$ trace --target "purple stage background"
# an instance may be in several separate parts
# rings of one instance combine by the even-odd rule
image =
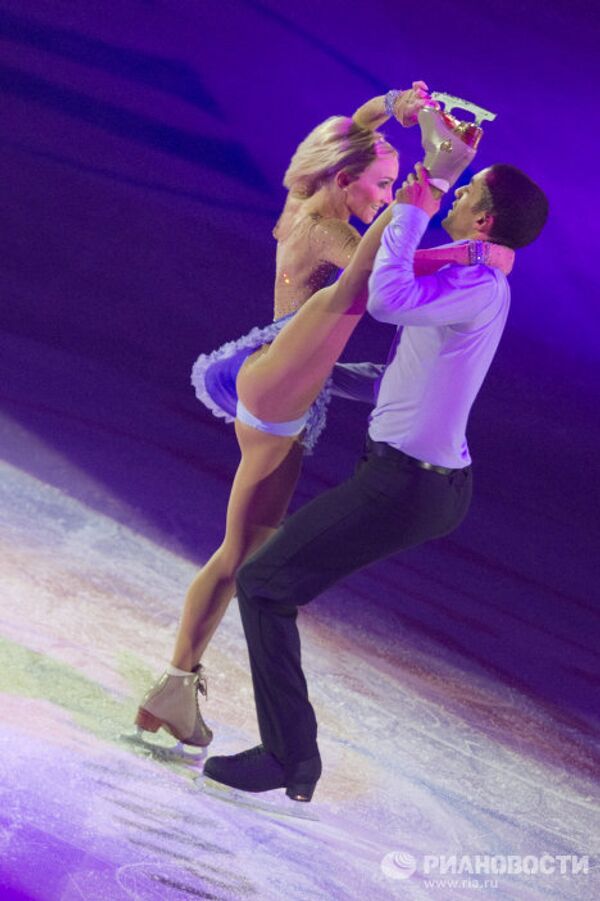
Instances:
[[[596,138],[597,82],[592,81],[600,33],[594,2],[543,3],[530,0],[413,4],[372,0],[317,2],[122,2],[0,2],[0,128],[3,229],[2,302],[0,317],[0,440],[3,459],[188,559],[205,560],[220,538],[228,489],[237,457],[233,433],[196,403],[188,379],[194,356],[271,319],[275,244],[270,234],[283,199],[282,174],[299,140],[328,114],[349,114],[369,97],[423,78],[432,88],[467,97],[499,114],[486,128],[476,166],[512,162],[536,179],[549,195],[552,214],[542,239],[518,255],[511,284],[514,302],[505,339],[473,413],[469,436],[476,469],[472,512],[455,535],[353,577],[349,599],[343,593],[330,600],[331,615],[361,619],[361,604],[380,605],[382,619],[434,637],[464,670],[484,671],[532,696],[563,722],[593,731],[598,710],[599,418]],[[365,432],[366,408],[335,402],[326,434],[307,465],[295,502],[296,506],[349,473]],[[394,331],[366,320],[344,355],[348,359],[383,359]],[[401,175],[419,158],[419,134],[391,122],[384,131],[401,152]],[[434,222],[426,243],[444,241]],[[452,603],[444,605],[444,585],[452,583]]]

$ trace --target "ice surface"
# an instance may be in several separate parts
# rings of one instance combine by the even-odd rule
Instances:
[[[309,613],[303,617],[304,658],[320,728],[324,773],[310,808],[318,823],[228,803],[206,794],[194,780],[202,766],[160,762],[139,753],[118,736],[130,730],[138,698],[162,665],[174,633],[180,600],[195,567],[135,532],[9,465],[0,468],[2,565],[1,776],[0,840],[4,883],[32,898],[48,899],[281,898],[464,898],[468,888],[430,889],[421,870],[405,881],[389,877],[380,866],[385,855],[395,850],[422,860],[424,854],[594,854],[598,837],[585,741],[518,692],[484,676],[464,672],[426,641],[406,652],[401,643],[369,642],[368,624],[356,628]],[[225,754],[256,744],[257,734],[243,636],[234,602],[207,655],[211,691],[204,712],[216,736],[212,747]],[[495,898],[593,898],[598,871],[586,876],[500,876]],[[283,792],[267,794],[268,803],[283,803]]]

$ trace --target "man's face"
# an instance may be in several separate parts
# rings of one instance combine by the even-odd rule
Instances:
[[[443,227],[454,240],[458,240],[477,237],[481,236],[481,221],[482,213],[480,208],[483,201],[487,199],[485,187],[488,169],[484,169],[473,177],[468,185],[463,186],[456,190],[454,202],[442,224]]]

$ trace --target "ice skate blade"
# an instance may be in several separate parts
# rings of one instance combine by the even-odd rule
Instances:
[[[120,734],[120,739],[132,745],[148,756],[150,756],[162,762],[176,762],[190,764],[196,764],[202,762],[205,758],[207,754],[207,748],[204,748],[192,751],[186,749],[186,747],[181,741],[172,746],[162,745],[156,744],[147,740],[143,736],[143,730],[138,729],[135,734]]]
[[[475,118],[475,124],[479,126],[483,120],[492,121],[496,118],[496,114],[471,102],[447,93],[441,92],[434,92],[430,95],[434,101],[444,104],[444,111],[450,115],[455,108],[467,111],[473,114]]]
[[[235,806],[268,814],[274,817],[289,817],[319,822],[319,817],[308,809],[306,804],[289,799],[285,794],[276,796],[271,793],[254,794],[235,789],[214,781],[208,777],[201,775],[194,780],[202,793]],[[272,796],[267,798],[266,794]]]

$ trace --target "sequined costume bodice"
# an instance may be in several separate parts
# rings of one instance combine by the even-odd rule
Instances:
[[[350,261],[360,237],[348,223],[341,220],[323,218],[318,214],[296,215],[285,231],[277,228],[275,234],[279,237],[276,258],[276,274],[274,294],[274,320],[299,309],[316,291],[334,281],[340,268],[344,268]]]

